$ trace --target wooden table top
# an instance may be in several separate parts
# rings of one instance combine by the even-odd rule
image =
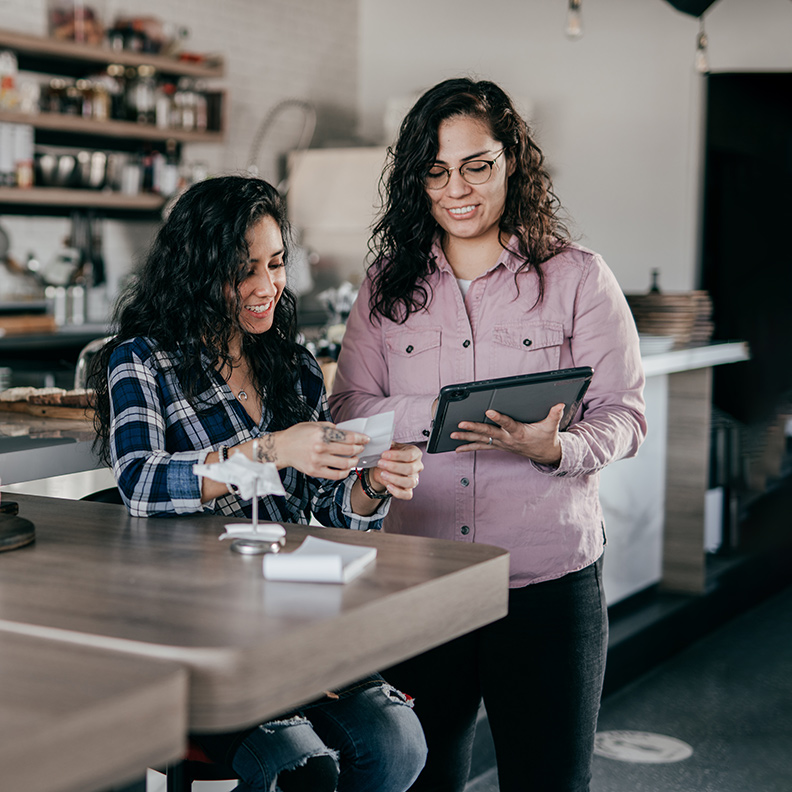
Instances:
[[[202,515],[174,518],[131,518],[122,506],[15,494],[21,515],[36,524],[35,544],[0,555],[0,630],[60,640],[177,661],[190,669],[190,728],[201,732],[233,729],[261,721],[359,677],[426,650],[505,615],[507,609],[508,553],[496,547],[413,537],[288,525],[286,551],[294,549],[307,534],[378,548],[378,560],[357,579],[344,585],[271,582],[263,580],[261,556],[249,557],[230,552],[228,540],[218,541],[228,518]]]
[[[175,663],[34,637],[7,633],[0,635],[0,771],[3,789],[31,792],[94,792],[144,776],[147,767],[161,765],[181,757],[186,749],[188,672]]]

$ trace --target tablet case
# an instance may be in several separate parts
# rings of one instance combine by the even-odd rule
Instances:
[[[524,423],[533,423],[544,419],[552,406],[562,402],[566,405],[559,429],[566,429],[577,411],[590,383],[594,371],[591,367],[572,368],[449,385],[441,388],[427,448],[427,453],[440,453],[454,450],[466,442],[451,439],[450,434],[458,430],[459,421],[494,423],[485,416],[486,410],[493,409]]]

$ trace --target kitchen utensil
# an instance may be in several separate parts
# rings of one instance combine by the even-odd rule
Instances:
[[[7,257],[8,251],[10,247],[10,243],[8,235],[6,231],[0,225],[0,263],[5,262]]]
[[[89,248],[92,273],[91,282],[89,285],[96,286],[102,285],[106,281],[105,265],[102,250],[103,240],[102,219],[96,216],[94,210],[88,210],[86,218],[88,229]]]
[[[23,267],[13,258],[9,255],[10,243],[9,237],[6,231],[0,225],[0,265],[5,265],[10,272],[19,275],[27,275],[27,270]]]

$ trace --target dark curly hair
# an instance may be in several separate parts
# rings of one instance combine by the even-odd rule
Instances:
[[[505,207],[499,226],[506,236],[516,235],[519,241],[519,252],[524,260],[520,272],[532,266],[539,278],[539,302],[544,294],[544,280],[541,264],[560,251],[569,240],[568,230],[558,216],[560,205],[553,191],[550,177],[544,166],[544,156],[532,137],[526,123],[516,110],[507,94],[493,82],[456,78],[441,82],[422,95],[403,120],[396,145],[388,150],[388,162],[380,180],[380,193],[384,204],[369,241],[369,252],[373,266],[373,287],[370,304],[371,312],[399,322],[407,321],[409,314],[428,306],[432,295],[426,278],[437,266],[430,256],[430,248],[438,226],[431,213],[431,202],[424,185],[425,173],[435,161],[439,150],[438,131],[440,124],[449,118],[470,117],[482,121],[508,152],[515,165],[513,174],[509,177]]]
[[[308,409],[296,392],[295,383],[299,373],[300,346],[296,342],[296,297],[285,288],[276,306],[271,330],[262,334],[246,333],[239,319],[241,306],[237,289],[247,272],[249,255],[248,230],[265,215],[274,218],[285,240],[287,261],[290,232],[283,204],[275,188],[263,180],[240,176],[224,176],[203,181],[192,186],[178,199],[157,235],[143,265],[117,302],[112,323],[117,334],[93,357],[88,384],[95,392],[95,423],[97,438],[94,447],[101,459],[109,465],[110,403],[107,375],[111,353],[123,342],[134,337],[147,336],[177,359],[176,373],[188,399],[199,412],[201,408],[199,395],[205,387],[202,353],[222,366],[230,366],[229,342],[234,334],[241,333],[243,354],[247,358],[264,410],[269,410],[278,429],[309,418]],[[227,285],[234,297],[229,301]]]

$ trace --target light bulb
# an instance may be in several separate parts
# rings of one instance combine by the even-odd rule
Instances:
[[[695,59],[695,68],[700,73],[709,73],[709,64],[707,48],[708,44],[708,39],[704,29],[703,15],[700,19],[700,30],[697,39],[697,43]]]
[[[574,40],[582,37],[583,33],[581,10],[581,0],[569,0],[565,30],[567,37]]]

